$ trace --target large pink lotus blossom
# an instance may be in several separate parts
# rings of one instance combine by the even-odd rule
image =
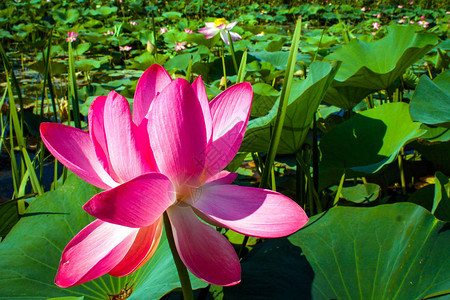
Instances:
[[[227,44],[229,44],[228,32],[229,32],[231,37],[232,41],[237,41],[235,40],[241,39],[241,36],[237,33],[231,31],[237,23],[237,22],[228,23],[224,18],[220,18],[215,20],[215,22],[205,22],[206,27],[203,27],[198,30],[198,32],[204,34],[206,39],[209,39],[213,37],[217,34],[220,33],[222,40]]]
[[[144,72],[137,85],[131,117],[127,100],[114,91],[95,99],[89,110],[89,132],[60,124],[46,123],[41,124],[41,133],[44,143],[53,155],[79,177],[96,186],[107,190],[92,197],[82,208],[98,219],[86,226],[64,249],[55,281],[62,288],[82,283],[108,273],[115,276],[128,275],[148,261],[155,250],[161,234],[161,216],[166,211],[170,220],[176,247],[183,262],[194,275],[212,284],[225,286],[240,283],[240,263],[235,251],[227,239],[212,227],[202,222],[199,218],[215,226],[225,227],[246,235],[267,238],[284,236],[299,230],[308,220],[306,214],[295,202],[283,195],[269,190],[231,185],[237,175],[223,170],[236,154],[241,144],[248,122],[253,94],[250,83],[241,83],[228,88],[209,103],[204,84],[199,76],[192,84],[181,78],[172,80],[167,71],[158,65],[153,65]]]

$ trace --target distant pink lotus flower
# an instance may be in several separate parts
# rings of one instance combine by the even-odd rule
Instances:
[[[162,34],[166,33],[168,30],[166,27],[162,27],[161,29],[160,27],[159,33]]]
[[[413,5],[414,3],[415,2],[411,1],[410,0],[409,5]]]
[[[403,5],[398,5],[398,8],[403,8]]]
[[[382,13],[380,13],[375,16],[379,19],[380,19],[382,15],[380,14]]]
[[[185,42],[174,42],[176,43],[175,48],[174,46],[175,51],[179,51],[187,48],[184,45],[187,43]]]
[[[420,17],[423,21],[425,18],[425,16],[423,15]]]
[[[133,48],[130,46],[119,46],[119,50],[122,51],[129,51]]]
[[[78,35],[79,34],[73,31],[71,32],[67,32],[68,37],[66,39],[67,42],[73,42],[77,40],[76,38]]]
[[[103,35],[114,35],[114,31],[108,30],[107,32],[103,33]]]
[[[402,24],[406,22],[405,21],[404,19],[400,19],[399,21],[398,19],[398,23]]]
[[[246,235],[267,238],[281,237],[297,231],[308,221],[306,214],[296,203],[284,195],[269,190],[231,185],[238,174],[222,171],[235,156],[240,146],[248,123],[253,93],[250,83],[240,83],[229,88],[209,102],[200,76],[191,84],[183,78],[172,79],[165,69],[158,65],[152,65],[139,79],[135,93],[132,118],[127,100],[113,91],[94,100],[89,111],[89,132],[60,124],[43,123],[40,128],[42,139],[51,153],[74,173],[91,184],[107,190],[92,197],[83,207],[90,215],[99,218],[81,230],[64,249],[55,282],[58,286],[67,287],[83,283],[108,273],[114,276],[128,275],[146,262],[156,249],[161,233],[161,216],[166,210],[170,220],[177,250],[183,262],[194,275],[211,284],[226,286],[240,282],[240,265],[238,256],[228,240],[212,227],[202,222],[199,218],[216,226],[225,227]]]
[[[366,8],[364,7],[363,6],[360,10],[364,12],[366,11]]]
[[[429,22],[420,20],[416,23],[419,25],[425,28],[427,28],[429,26]]]
[[[133,26],[135,26],[139,24],[135,21],[130,21],[130,24]]]
[[[373,29],[378,30],[380,29],[381,25],[380,26],[379,22],[376,22],[372,23],[372,25]]]
[[[184,31],[189,34],[193,34],[193,31],[191,29],[187,28],[185,28]]]
[[[242,38],[239,34],[236,33],[231,31],[238,22],[236,22],[228,23],[224,18],[220,18],[215,20],[215,22],[207,22],[205,23],[206,27],[203,27],[198,30],[198,32],[204,34],[206,39],[209,39],[213,37],[217,34],[220,33],[222,40],[227,44],[229,44],[228,32],[229,32],[231,37],[232,41],[235,41]]]

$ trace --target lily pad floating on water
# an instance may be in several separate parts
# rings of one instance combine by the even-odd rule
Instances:
[[[242,284],[224,289],[226,299],[395,299],[399,300],[422,299],[433,293],[450,290],[450,261],[447,256],[450,251],[450,231],[447,223],[438,220],[422,207],[411,203],[398,203],[367,208],[349,207],[337,207],[311,219],[304,228],[287,238],[269,240],[256,246],[242,262]]]
[[[74,287],[62,289],[54,284],[54,279],[62,251],[68,242],[86,225],[93,219],[82,209],[82,205],[100,190],[77,178],[74,174],[70,174],[64,186],[60,187],[55,191],[49,192],[38,198],[30,205],[25,214],[0,244],[0,299],[18,298],[23,299],[46,299],[54,297],[84,296],[84,299],[108,299],[108,295],[119,295],[125,286],[132,287],[133,291],[128,299],[158,299],[170,291],[180,286],[178,276],[168,243],[164,232],[157,250],[149,262],[133,274],[122,278],[105,275],[99,278]],[[191,281],[195,289],[208,285],[191,275]]]
[[[435,35],[424,33],[416,33],[416,27],[412,26],[391,26],[388,30],[388,34],[383,38],[375,42],[369,43],[354,39],[349,43],[326,57],[325,60],[332,61],[342,61],[342,65],[335,77],[330,89],[326,95],[324,101],[330,104],[346,109],[350,110],[366,96],[376,91],[387,88],[415,62],[431,49],[438,44],[439,40]]]
[[[277,154],[290,154],[295,153],[300,149],[314,118],[314,115],[334,74],[333,69],[329,63],[323,62],[316,62],[311,65],[311,70],[305,81],[297,81],[292,84],[291,92],[288,101],[287,111],[279,146]],[[245,136],[240,151],[247,152],[267,152],[272,130],[275,123],[279,102],[279,98],[267,115],[249,121]]]

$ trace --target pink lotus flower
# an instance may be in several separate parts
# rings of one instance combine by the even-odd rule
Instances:
[[[232,41],[235,41],[242,38],[239,34],[236,33],[231,31],[237,23],[237,22],[228,23],[224,18],[216,19],[216,21],[214,22],[207,22],[205,23],[206,27],[200,28],[197,32],[204,34],[206,39],[209,39],[213,37],[217,34],[220,33],[222,40],[227,44],[229,44],[228,32],[229,32],[231,37]]]
[[[366,11],[366,8],[364,7],[363,6],[360,10],[364,12]]]
[[[68,287],[88,281],[107,273],[116,276],[123,276],[129,274],[147,262],[156,248],[161,234],[161,216],[166,210],[170,221],[177,250],[183,262],[194,275],[210,283],[223,286],[237,284],[240,280],[240,263],[235,251],[227,239],[212,227],[202,222],[199,218],[213,225],[228,228],[243,234],[259,237],[272,238],[288,235],[300,229],[308,220],[306,214],[295,202],[283,195],[269,190],[231,185],[238,174],[221,171],[235,156],[241,144],[248,121],[253,94],[250,83],[237,84],[222,92],[209,103],[204,85],[200,77],[191,84],[182,78],[172,80],[167,71],[157,64],[146,70],[138,82],[134,99],[132,119],[127,100],[114,91],[95,99],[89,110],[89,132],[60,124],[46,123],[41,124],[41,136],[46,146],[55,157],[77,175],[91,184],[107,190],[92,197],[83,207],[90,214],[98,219],[85,227],[64,249],[55,282],[60,287]]]
[[[191,29],[187,28],[185,28],[184,31],[189,34],[193,34],[193,31]]]
[[[162,27],[161,29],[160,27],[159,33],[162,34],[166,33],[168,30],[166,27]]]
[[[135,21],[130,21],[130,24],[133,26],[135,26],[139,24]]]
[[[423,27],[423,28],[427,28],[429,26],[429,22],[420,20],[416,23],[419,25]]]
[[[67,32],[68,37],[66,39],[67,42],[73,42],[77,40],[76,38],[78,35],[78,33],[71,31],[73,32]]]
[[[378,30],[380,29],[381,25],[380,26],[379,22],[376,22],[372,23],[372,25],[373,29]]]
[[[180,51],[184,49],[186,49],[186,47],[184,45],[187,43],[185,42],[175,42],[176,44],[174,48],[175,51]]]
[[[133,48],[130,46],[119,46],[119,50],[122,51],[129,51]]]

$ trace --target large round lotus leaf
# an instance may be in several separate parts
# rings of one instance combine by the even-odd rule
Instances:
[[[333,169],[338,169],[343,171],[347,169],[351,169],[358,172],[369,173],[373,173],[379,170],[383,166],[393,161],[396,157],[402,146],[416,139],[426,132],[420,128],[421,123],[412,121],[408,109],[408,103],[398,103],[388,103],[355,115],[349,120],[338,125],[324,135],[320,142],[320,146],[322,153],[321,171],[326,171]]]
[[[413,26],[391,26],[387,35],[383,38],[375,42],[368,43],[355,39],[332,54],[328,55],[325,59],[329,61],[342,61],[342,65],[338,71],[331,86],[336,90],[331,89],[324,99],[327,103],[335,105],[345,109],[350,109],[353,107],[369,94],[376,91],[387,88],[409,67],[437,44],[439,40],[436,36],[424,33],[416,33],[416,28]],[[342,95],[336,99],[336,94]],[[356,87],[357,91],[350,91]]]
[[[175,288],[180,287],[178,276],[168,244],[164,233],[156,252],[149,262],[133,274],[126,277],[119,278],[106,275],[97,279],[75,287],[64,289],[58,287],[54,284],[54,280],[61,256],[62,251],[68,242],[85,226],[93,220],[81,207],[90,197],[100,191],[71,174],[65,185],[36,199],[27,210],[25,214],[0,244],[0,299],[45,299],[55,297],[84,296],[84,299],[108,299],[108,295],[117,295],[126,287],[132,287],[133,292],[128,299],[158,299]],[[203,282],[191,275],[191,280],[195,289],[207,285]]]
[[[404,300],[421,299],[430,294],[450,289],[450,261],[447,256],[450,251],[450,231],[447,223],[438,220],[422,207],[411,203],[398,203],[367,208],[349,207],[336,207],[313,219],[301,230],[287,238],[268,240],[256,246],[242,262],[242,282],[238,285],[224,289],[226,299],[389,299]]]
[[[287,111],[279,146],[278,153],[283,154],[287,154],[296,153],[300,148],[312,123],[314,115],[334,74],[331,64],[322,62],[316,62],[311,65],[311,70],[305,81],[298,81],[293,83],[288,101]],[[267,152],[272,131],[278,111],[279,98],[267,115],[249,121],[245,136],[241,148],[241,152]]]
[[[419,121],[426,124],[437,125],[445,127],[450,127],[450,69],[436,77],[433,81],[428,77],[424,75],[420,78],[419,82],[416,88],[410,103],[410,112],[411,116],[414,121]]]

